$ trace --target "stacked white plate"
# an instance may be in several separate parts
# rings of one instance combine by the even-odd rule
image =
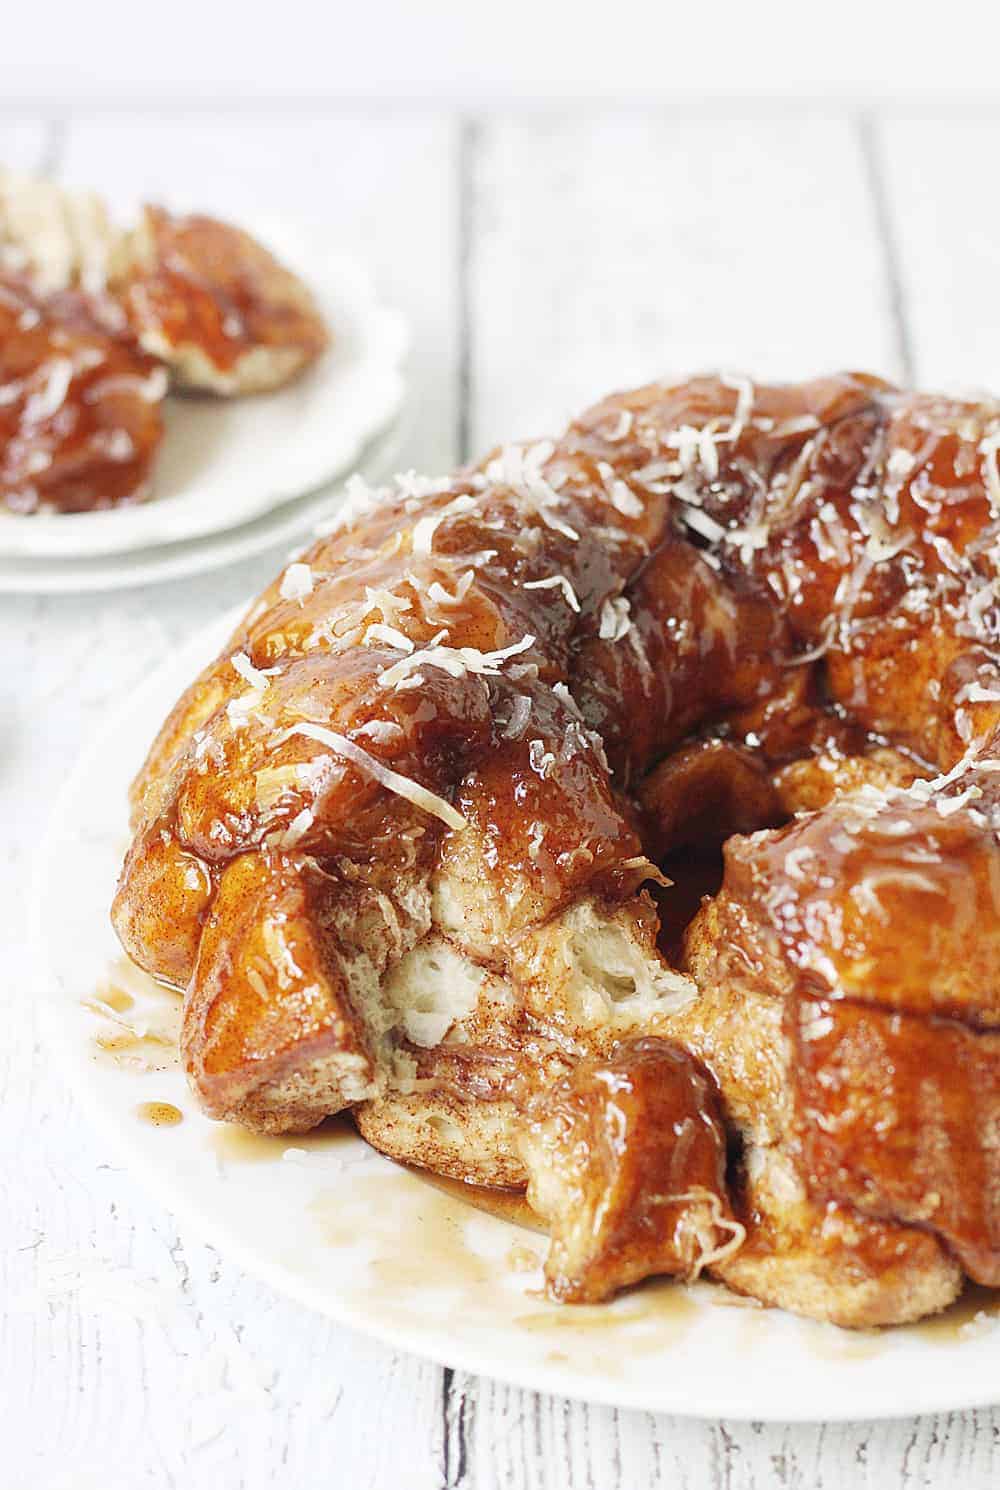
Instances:
[[[337,256],[321,234],[276,224],[250,228],[310,286],[333,332],[333,346],[304,376],[277,392],[230,400],[169,396],[165,408],[166,432],[154,470],[152,498],[142,504],[89,513],[14,515],[0,507],[0,592],[76,591],[120,587],[174,578],[232,562],[303,535],[330,502],[332,484],[358,466],[368,473],[384,465],[404,396],[403,364],[408,340],[404,318],[380,304],[366,270]]]

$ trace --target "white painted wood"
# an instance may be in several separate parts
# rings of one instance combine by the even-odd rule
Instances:
[[[0,600],[0,753],[0,899],[7,925],[0,1074],[0,1490],[326,1490],[561,1490],[565,1489],[780,1490],[986,1490],[1000,1482],[1000,1411],[831,1427],[690,1422],[560,1401],[432,1367],[346,1333],[275,1295],[185,1232],[142,1192],[140,1178],[110,1167],[102,1145],[50,1069],[33,1007],[38,991],[19,936],[28,861],[50,791],[93,726],[175,641],[262,584],[277,560],[269,555],[217,575],[110,597]],[[562,412],[622,381],[719,362],[788,377],[842,363],[899,371],[901,340],[892,300],[893,233],[918,367],[931,379],[959,349],[924,311],[954,253],[979,285],[954,307],[967,339],[984,316],[992,265],[964,232],[931,254],[932,203],[947,199],[950,150],[941,145],[931,186],[927,150],[936,133],[900,123],[866,135],[848,117],[699,123],[602,113],[562,122],[501,119],[472,129],[431,114],[252,118],[222,121],[143,117],[73,123],[64,141],[43,123],[0,124],[0,158],[28,166],[58,156],[62,176],[127,195],[136,188],[235,213],[250,205],[336,220],[350,249],[371,258],[386,289],[416,318],[422,410],[408,448],[414,464],[448,465],[464,425],[472,450],[520,431],[547,431]],[[996,134],[949,136],[985,164]],[[913,258],[915,200],[922,214],[921,259]],[[471,399],[462,411],[462,369]]]
[[[896,223],[902,292],[912,331],[917,376],[921,385],[1000,389],[1000,203],[993,188],[1000,151],[1000,122],[996,119],[888,119],[878,133],[888,189]]]
[[[797,377],[849,365],[903,375],[907,329],[899,318],[894,236],[876,135],[863,119],[804,117],[793,124],[742,119],[691,122],[606,114],[584,121],[506,119],[478,126],[469,152],[474,191],[466,256],[471,323],[469,424],[475,449],[512,434],[549,432],[566,412],[615,386],[720,365],[764,377]],[[963,1484],[985,1488],[1000,1471],[993,1438],[1000,1429],[1000,1413],[865,1426],[797,1427],[702,1423],[589,1407],[456,1376],[449,1398],[450,1464],[473,1464],[484,1488],[537,1483],[627,1487],[650,1484],[732,1490],[763,1486],[832,1487]]]
[[[775,378],[796,378],[847,366],[897,372],[894,329],[885,312],[885,263],[875,227],[858,126],[848,118],[680,120],[647,114],[605,114],[586,120],[512,119],[479,130],[473,152],[475,189],[470,277],[473,324],[474,445],[550,429],[568,412],[616,386],[719,367]]]
[[[3,720],[0,807],[6,842],[0,866],[0,901],[10,914],[0,1069],[5,1121],[0,1130],[0,1264],[5,1307],[0,1318],[0,1487],[19,1490],[115,1490],[345,1484],[379,1490],[388,1483],[428,1490],[440,1483],[441,1370],[360,1339],[278,1297],[186,1233],[142,1193],[138,1177],[108,1168],[103,1148],[49,1069],[34,1017],[33,975],[19,938],[28,861],[52,787],[104,713],[182,636],[261,586],[278,561],[267,556],[224,572],[165,587],[109,596],[0,601],[0,716]],[[428,389],[412,444],[429,463],[449,465],[455,456],[455,129],[444,121],[343,120],[252,126],[211,138],[183,124],[128,123],[70,131],[61,164],[64,176],[113,191],[141,179],[150,192],[190,196],[190,202],[229,211],[251,204],[291,212],[299,200],[342,224],[346,246],[392,276],[389,292],[422,324],[419,382]],[[36,166],[58,141],[47,128],[0,131],[0,157]],[[424,210],[423,236],[399,230]]]

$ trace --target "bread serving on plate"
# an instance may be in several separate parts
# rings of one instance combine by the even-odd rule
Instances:
[[[163,432],[159,408],[168,386],[230,397],[282,388],[317,359],[329,344],[329,333],[313,297],[301,280],[244,230],[207,216],[173,216],[161,207],[145,206],[133,232],[116,228],[100,198],[0,170],[0,505],[15,513],[83,511],[142,500],[150,494],[152,461]]]

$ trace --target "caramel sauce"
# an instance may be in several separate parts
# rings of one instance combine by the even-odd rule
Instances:
[[[310,1154],[336,1153],[340,1149],[357,1147],[357,1133],[346,1117],[334,1117],[327,1120],[306,1134],[259,1134],[232,1123],[220,1122],[213,1128],[210,1140],[213,1150],[222,1160],[239,1164],[271,1163],[282,1158],[287,1150],[303,1150]]]
[[[131,993],[111,982],[99,986],[95,997],[97,1002],[106,1006],[117,1013],[124,1013],[135,1005],[135,998]]]
[[[121,1068],[154,1072],[175,1069],[180,1063],[178,1045],[181,1005],[177,993],[150,977],[126,957],[120,957],[113,962],[93,993],[80,1001],[102,1023],[92,1038],[92,1047],[96,1059]]]
[[[70,290],[40,299],[19,282],[0,277],[0,501],[18,514],[43,509],[77,513],[140,499],[145,493],[152,461],[164,432],[160,409],[167,381],[152,359],[138,349],[111,303]]]
[[[427,1184],[465,1204],[524,1230],[547,1234],[548,1229],[542,1218],[529,1206],[524,1191],[480,1186],[433,1174],[412,1166],[407,1166],[408,1171]]]
[[[118,1030],[96,1035],[93,1039],[94,1055],[99,1059],[104,1059],[119,1067],[154,1072],[176,1068],[180,1064],[175,1039],[154,1034],[140,1036],[127,1030]]]
[[[639,1322],[651,1326],[644,1341],[629,1334],[629,1354],[655,1353],[682,1340],[694,1326],[700,1308],[695,1295],[683,1285],[671,1280],[658,1279],[644,1283],[622,1296],[619,1305],[554,1304],[550,1308],[514,1316],[513,1325],[529,1333],[546,1335],[553,1333],[564,1339],[568,1337],[619,1332],[626,1323]]]
[[[496,1265],[473,1252],[462,1236],[461,1214],[452,1197],[429,1186],[412,1186],[407,1171],[394,1172],[359,1172],[347,1187],[320,1193],[310,1208],[328,1242],[336,1246],[352,1245],[360,1240],[374,1241],[377,1251],[371,1263],[372,1274],[380,1284],[389,1284],[403,1295],[437,1287],[457,1287],[468,1293],[492,1282]],[[372,1290],[373,1303],[384,1306],[385,1296],[381,1287]]]
[[[156,1101],[148,1101],[140,1104],[135,1109],[137,1117],[155,1127],[169,1127],[179,1125],[183,1120],[183,1114],[181,1110],[171,1103]]]
[[[919,1338],[938,1344],[952,1344],[965,1338],[974,1331],[981,1315],[988,1321],[1000,1320],[1000,1291],[986,1288],[968,1282],[962,1294],[948,1309],[911,1327]]]

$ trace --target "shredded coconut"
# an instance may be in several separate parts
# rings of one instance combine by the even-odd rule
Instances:
[[[516,695],[512,703],[511,714],[501,731],[502,738],[509,739],[520,738],[530,719],[531,713],[531,699],[525,695]]]
[[[472,585],[475,576],[473,570],[469,569],[462,574],[457,583],[453,593],[449,591],[437,581],[432,582],[428,589],[428,597],[437,604],[448,607],[460,605]]]
[[[556,762],[556,756],[550,751],[546,751],[544,743],[541,739],[533,739],[529,745],[529,759],[532,769],[544,779],[549,776]]]
[[[743,375],[721,375],[720,381],[722,385],[737,391],[737,400],[729,428],[721,437],[734,444],[738,441],[751,417],[754,399],[754,387],[752,381]]]
[[[467,826],[466,819],[446,800],[410,778],[394,771],[346,736],[311,722],[301,722],[282,732],[276,743],[282,742],[293,735],[300,735],[326,745],[374,778],[385,788],[438,818],[450,828],[458,830]]]
[[[599,639],[616,642],[624,638],[629,632],[632,626],[629,600],[625,597],[608,598],[602,605],[599,622]]]
[[[437,527],[448,518],[473,509],[476,503],[474,498],[466,494],[460,494],[438,512],[420,519],[413,527],[411,537],[412,552],[416,555],[427,556],[431,554],[433,540]]]
[[[1000,516],[1000,467],[998,467],[998,452],[1000,452],[1000,429],[987,435],[980,442],[978,448],[983,457],[986,491],[993,516]]]
[[[567,603],[574,612],[579,613],[581,608],[575,591],[570,581],[564,575],[560,574],[543,579],[525,582],[522,588],[526,590],[540,590],[554,588],[561,588]]]
[[[276,670],[262,670],[255,667],[246,653],[238,652],[233,655],[230,660],[235,671],[255,689],[262,690],[268,688],[270,678]]]
[[[382,642],[405,653],[412,653],[415,645],[411,639],[394,627],[380,623],[372,623],[366,628],[363,639],[365,645],[370,645],[374,642]]]
[[[528,650],[535,642],[534,635],[529,634],[507,648],[486,652],[470,647],[453,648],[439,645],[439,638],[447,633],[442,632],[427,646],[414,652],[382,673],[378,678],[379,685],[386,688],[402,686],[403,680],[416,669],[428,666],[435,667],[457,678],[470,674],[489,676],[498,675],[505,660]]]
[[[553,510],[563,503],[558,491],[546,475],[543,468],[553,453],[555,447],[551,441],[541,441],[529,446],[511,445],[505,446],[486,468],[486,480],[507,486],[532,505],[545,525],[573,541],[578,541],[580,534]]]
[[[614,428],[604,436],[611,443],[618,443],[625,439],[631,431],[633,422],[633,416],[630,410],[622,410],[617,423]]]
[[[685,506],[680,513],[681,520],[690,528],[711,542],[717,542],[726,537],[726,529],[702,509],[696,506]]]
[[[282,578],[279,591],[282,598],[292,600],[302,600],[313,592],[313,579],[311,567],[308,563],[297,562],[289,565]]]

